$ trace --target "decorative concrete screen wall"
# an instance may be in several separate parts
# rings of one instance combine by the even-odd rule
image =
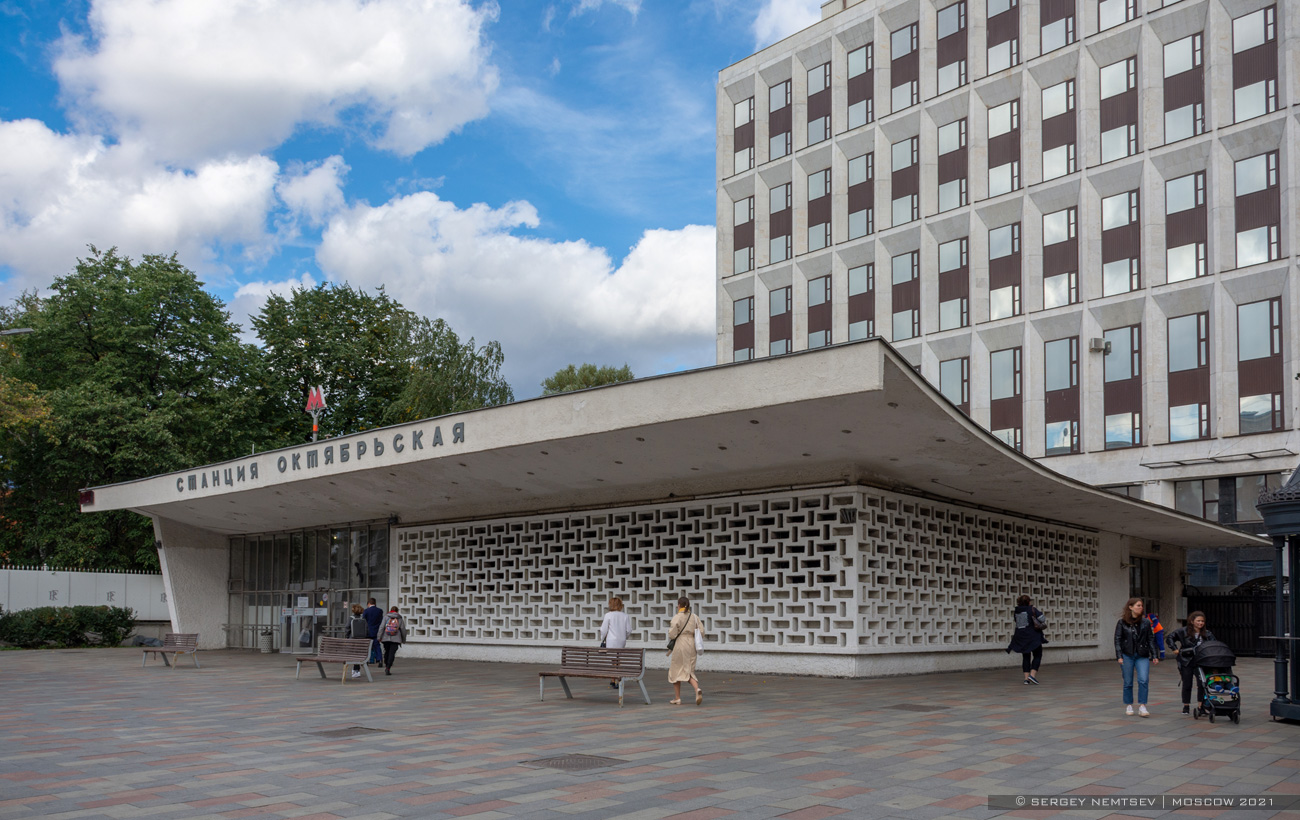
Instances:
[[[6,612],[49,606],[105,605],[132,608],[138,621],[166,621],[170,619],[162,574],[144,574],[76,571],[35,568],[0,568],[0,605]]]
[[[595,643],[609,596],[621,596],[633,621],[632,645],[663,646],[673,605],[679,594],[688,595],[707,626],[706,644],[720,651],[850,654],[900,653],[1005,648],[1014,598],[1028,592],[1050,612],[1053,646],[1097,646],[1098,538],[1093,533],[938,503],[864,487],[844,487],[827,490],[790,492],[398,529],[395,554],[397,603],[407,615],[414,642],[532,645]]]

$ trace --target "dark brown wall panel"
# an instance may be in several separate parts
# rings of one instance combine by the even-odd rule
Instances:
[[[1202,70],[1198,68],[1173,76],[1164,80],[1164,108],[1166,112],[1176,110],[1185,106],[1204,101],[1204,80]]]
[[[1239,395],[1244,396],[1281,392],[1284,384],[1282,356],[1270,356],[1270,357],[1251,360],[1238,363],[1238,373]]]
[[[1045,421],[1049,423],[1065,421],[1080,421],[1080,392],[1078,386],[1054,391],[1046,391],[1045,396]]]
[[[831,221],[831,207],[832,197],[828,195],[817,198],[809,201],[808,206],[808,215],[809,225],[813,225],[825,223]]]
[[[939,301],[944,302],[963,297],[969,297],[969,271],[965,268],[961,268],[939,274]]]
[[[754,222],[752,221],[735,226],[733,241],[735,248],[742,248],[753,247],[754,241]]]
[[[1138,122],[1138,91],[1134,89],[1100,101],[1100,127],[1103,132],[1127,124],[1134,124]]]
[[[1236,228],[1238,232],[1268,225],[1280,225],[1280,204],[1278,188],[1270,188],[1235,198]]]
[[[733,350],[740,350],[754,347],[754,342],[755,326],[754,322],[749,322],[734,327],[734,339]]]
[[[848,100],[849,104],[873,98],[874,71],[868,71],[864,74],[848,79]]]
[[[1056,21],[1067,18],[1073,15],[1075,10],[1075,0],[1042,0],[1040,15],[1040,24],[1044,26]]]
[[[792,338],[792,312],[788,311],[782,314],[770,317],[769,326],[769,332],[771,340],[775,341],[784,339],[788,340]]]
[[[1167,216],[1166,225],[1166,246],[1172,248],[1194,243],[1207,241],[1207,233],[1206,208],[1202,206]]]
[[[919,279],[893,286],[892,292],[893,312],[920,308],[920,294]]]
[[[1044,247],[1043,260],[1043,276],[1047,277],[1078,270],[1078,239],[1073,239]]]
[[[1277,78],[1278,72],[1277,41],[1270,41],[1233,56],[1233,88],[1242,88],[1264,80]]]
[[[870,320],[874,320],[875,299],[873,290],[866,293],[849,296],[848,306],[849,322],[853,323]]]
[[[996,430],[1023,426],[1023,402],[1020,396],[1010,398],[993,400],[990,409],[991,421],[990,428]]]
[[[1209,370],[1208,366],[1199,368],[1168,373],[1168,399],[1170,407],[1196,403],[1208,403],[1210,399],[1210,387]]]
[[[819,305],[813,306],[808,309],[808,332],[828,331],[831,329],[832,321],[832,305],[830,300]]]
[[[1047,150],[1076,142],[1076,122],[1075,113],[1072,111],[1044,120],[1042,124],[1043,149]]]
[[[754,124],[752,121],[743,125],[736,127],[734,135],[734,144],[736,150],[742,150],[746,148],[750,148],[754,146]]]
[[[893,173],[891,178],[893,191],[892,196],[895,200],[906,195],[919,193],[919,165],[915,164],[909,167]]]
[[[807,105],[809,109],[807,115],[810,121],[831,114],[831,90],[828,88],[820,92],[809,96]]]
[[[1014,285],[1020,284],[1022,280],[1021,253],[1016,253],[989,261],[989,289],[997,289]]]
[[[958,179],[966,178],[968,173],[968,160],[966,147],[938,156],[938,180],[940,184]]]
[[[1121,259],[1136,257],[1140,255],[1140,222],[1134,222],[1125,226],[1102,232],[1102,258],[1103,264]]]
[[[919,54],[917,49],[912,52],[891,62],[891,83],[896,87],[904,82],[919,79]]]
[[[965,29],[941,39],[937,42],[937,66],[942,67],[958,62],[967,57],[967,37]]]
[[[791,131],[792,127],[792,106],[787,106],[769,114],[769,133],[775,135]]]
[[[1105,414],[1110,415],[1128,412],[1140,412],[1142,399],[1141,380],[1140,376],[1124,380],[1105,383],[1103,401]]]
[[[991,139],[988,145],[989,158],[988,163],[991,168],[1006,164],[1020,159],[1020,136],[1018,128],[1010,132]]]
[[[771,214],[770,219],[770,235],[774,237],[792,235],[792,219],[793,209],[788,208]]]
[[[848,208],[850,213],[868,209],[874,205],[874,185],[870,182],[850,186],[848,190]]]

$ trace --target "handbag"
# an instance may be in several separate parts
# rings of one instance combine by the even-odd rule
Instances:
[[[1041,615],[1031,615],[1031,626],[1037,631],[1044,631],[1047,625],[1046,621]]]
[[[671,652],[675,645],[677,639],[685,628],[690,622],[690,618],[689,615],[687,619],[683,624],[681,628],[679,628],[677,635],[669,638],[667,645],[667,649]]]
[[[704,643],[701,630],[697,628],[694,633],[695,646],[697,653],[704,651]]]

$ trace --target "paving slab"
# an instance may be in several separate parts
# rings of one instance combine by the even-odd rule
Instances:
[[[1124,716],[1117,665],[1103,662],[1045,668],[1038,688],[1022,685],[1017,658],[1004,669],[863,680],[710,673],[703,659],[704,706],[670,706],[667,680],[648,682],[654,703],[618,702],[600,682],[574,681],[571,701],[557,689],[545,703],[536,699],[538,666],[404,659],[374,682],[293,678],[293,656],[236,650],[205,652],[202,669],[139,668],[137,649],[0,651],[0,675],[12,705],[0,714],[0,820],[38,818],[347,818],[614,818],[705,820],[722,817],[863,818],[1103,817],[1106,812],[988,810],[988,794],[1300,794],[1300,726],[1270,721],[1272,660],[1240,660],[1244,709],[1241,725],[1181,716],[1176,669],[1166,664],[1152,669],[1152,718]],[[596,770],[558,770],[534,762],[567,755],[602,756],[619,762]],[[1279,811],[1206,811],[1183,816],[1269,818]],[[1109,814],[1157,818],[1173,812],[1143,811]]]

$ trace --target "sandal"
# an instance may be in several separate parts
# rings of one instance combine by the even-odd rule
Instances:
[[[668,701],[669,705],[681,705],[681,700],[679,699],[674,699],[676,700],[672,700]]]
[[[703,700],[703,694],[702,689],[696,689],[695,702],[697,706],[701,705]]]

